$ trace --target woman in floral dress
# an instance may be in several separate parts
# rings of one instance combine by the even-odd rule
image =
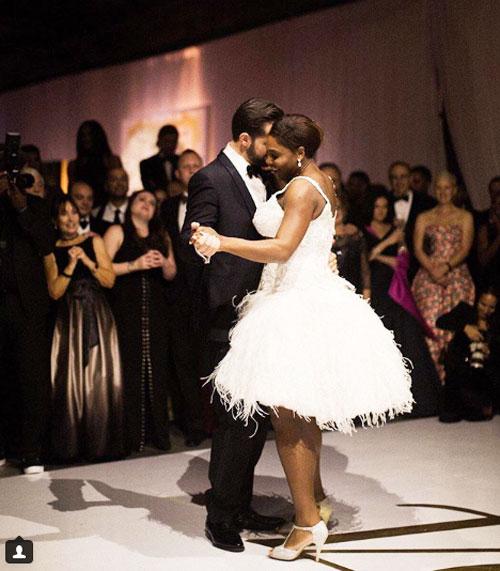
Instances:
[[[434,334],[434,338],[427,338],[430,351],[442,383],[444,382],[444,368],[442,362],[442,354],[452,337],[452,333],[436,327],[436,320],[442,315],[448,313],[462,301],[472,305],[474,301],[475,290],[472,278],[465,262],[473,243],[474,232],[473,219],[471,213],[454,205],[453,201],[457,193],[456,177],[448,172],[443,172],[436,178],[435,191],[438,204],[434,208],[419,215],[416,222],[414,238],[415,254],[421,266],[413,282],[412,291],[419,310]]]

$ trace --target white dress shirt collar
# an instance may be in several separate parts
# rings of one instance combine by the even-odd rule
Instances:
[[[222,152],[226,155],[242,178],[256,206],[265,202],[267,198],[265,185],[259,176],[250,177],[248,174],[247,168],[250,164],[246,159],[235,150],[230,141]]]

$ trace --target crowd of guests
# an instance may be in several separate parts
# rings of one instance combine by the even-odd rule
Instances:
[[[0,458],[18,458],[26,474],[42,471],[44,462],[93,461],[125,457],[148,446],[169,451],[172,422],[183,432],[186,446],[197,446],[213,429],[208,396],[200,380],[202,332],[198,326],[199,288],[188,276],[180,233],[185,218],[189,179],[204,163],[194,149],[177,154],[178,132],[174,125],[163,125],[157,136],[158,153],[139,162],[143,188],[130,194],[128,175],[119,157],[112,152],[103,127],[95,121],[84,121],[77,131],[76,158],[68,164],[69,193],[45,185],[41,156],[34,144],[22,147],[22,173],[31,175],[31,185],[22,192],[3,175],[0,188],[0,366],[8,373],[0,385]],[[454,175],[445,171],[433,177],[428,168],[395,161],[388,169],[388,185],[373,184],[365,171],[353,171],[344,183],[340,168],[332,162],[320,165],[336,185],[339,200],[332,251],[336,253],[338,270],[376,310],[411,363],[416,416],[439,415],[443,422],[491,419],[499,407],[500,338],[496,308],[500,273],[500,176],[490,180],[490,209],[474,213]]]
[[[337,186],[341,205],[337,213],[333,250],[337,256],[339,273],[353,284],[358,292],[369,300],[388,328],[392,330],[403,354],[412,364],[412,389],[415,400],[413,416],[439,415],[442,422],[491,419],[500,404],[500,334],[497,304],[500,281],[500,176],[493,177],[489,184],[490,207],[482,212],[473,211],[467,196],[452,173],[444,171],[433,177],[429,169],[421,165],[412,167],[403,161],[396,161],[388,168],[388,187],[371,183],[367,174],[361,171],[352,172],[344,186],[340,169],[334,163],[322,163],[321,168],[328,173]]]

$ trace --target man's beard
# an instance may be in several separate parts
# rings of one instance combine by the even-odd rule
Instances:
[[[262,157],[258,157],[255,151],[254,141],[252,143],[248,149],[247,148],[247,153],[249,161],[251,165],[258,168],[263,168],[261,167],[265,166],[266,160],[266,154]]]

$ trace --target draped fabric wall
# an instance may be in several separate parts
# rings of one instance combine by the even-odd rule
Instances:
[[[93,117],[104,125],[115,153],[123,153],[125,125],[200,107],[209,107],[209,125],[205,159],[212,159],[229,138],[231,114],[241,101],[253,95],[273,99],[288,111],[310,114],[325,128],[326,137],[318,159],[337,161],[345,173],[355,169],[365,169],[374,181],[387,182],[387,167],[395,158],[428,165],[435,172],[445,167],[439,112],[444,101],[458,157],[475,207],[487,205],[486,182],[500,170],[500,38],[496,29],[500,17],[500,2],[485,0],[365,0],[256,29],[196,47],[132,63],[63,78],[0,95],[0,129],[20,130],[24,141],[39,144],[45,159],[71,159],[75,153],[75,133],[80,122]],[[136,182],[138,170],[137,159],[126,164]]]

